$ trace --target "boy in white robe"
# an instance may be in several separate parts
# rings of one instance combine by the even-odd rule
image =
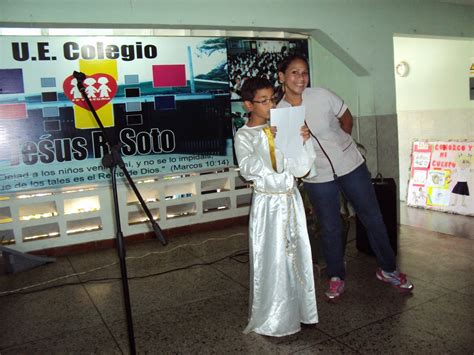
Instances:
[[[308,173],[315,158],[314,152],[307,128],[302,127],[301,132],[304,148],[299,159],[286,159],[274,145],[273,138],[276,133],[275,127],[269,128],[268,123],[271,109],[275,106],[273,99],[274,92],[271,83],[265,78],[251,78],[244,83],[241,92],[245,108],[251,113],[248,123],[238,130],[235,136],[235,149],[241,175],[247,180],[252,181],[254,190],[250,214],[249,233],[250,277],[249,322],[243,333],[253,332],[269,336],[286,336],[300,331],[301,323],[313,324],[318,322],[311,250],[307,231],[304,207],[295,179]]]

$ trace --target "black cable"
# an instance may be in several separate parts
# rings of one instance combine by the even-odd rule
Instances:
[[[333,177],[336,181],[338,177],[336,173],[333,165],[331,160],[326,152],[322,146],[318,138],[314,135],[305,121],[305,124],[309,131],[311,135],[317,142],[319,146],[323,153],[326,157],[329,162],[330,165],[333,173]]]
[[[193,267],[200,266],[209,266],[226,259],[229,259],[241,263],[248,263],[248,259],[243,261],[236,258],[242,256],[248,255],[248,249],[235,252],[231,254],[210,262],[196,263],[182,267],[145,275],[130,277],[129,276],[127,280],[142,279],[150,277],[159,276],[170,273],[184,270],[189,269]],[[21,291],[3,294],[4,295],[0,294],[0,297],[3,297],[15,295],[23,295],[35,293],[57,288],[68,286],[73,286],[82,285],[93,282],[116,281],[121,280],[121,277],[112,277],[110,278],[92,279],[84,281],[60,284],[46,287],[35,290],[27,291]],[[9,292],[7,290],[2,292]]]

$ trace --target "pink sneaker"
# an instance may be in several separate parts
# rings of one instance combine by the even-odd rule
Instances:
[[[403,292],[410,292],[414,289],[414,285],[407,279],[406,274],[401,273],[397,270],[393,272],[386,272],[379,268],[377,268],[376,275],[377,279],[390,284],[399,290]]]
[[[325,294],[328,298],[330,300],[334,300],[336,299],[344,292],[345,282],[338,277],[332,277],[329,282],[329,287]]]

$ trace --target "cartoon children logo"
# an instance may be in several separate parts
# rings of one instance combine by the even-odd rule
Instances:
[[[98,73],[86,76],[83,83],[85,93],[89,99],[94,109],[97,110],[109,103],[115,95],[117,91],[117,83],[115,79],[108,74],[102,73]],[[77,79],[72,75],[64,79],[63,86],[64,93],[70,101],[84,109],[89,110],[89,108],[78,87]]]

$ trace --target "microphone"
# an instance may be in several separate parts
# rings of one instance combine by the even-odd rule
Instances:
[[[81,91],[85,88],[84,87],[83,83],[86,77],[86,76],[84,73],[76,71],[73,72],[73,76],[77,81],[77,86],[80,91]]]
[[[73,72],[73,77],[77,79],[79,81],[84,81],[86,77],[86,75],[84,73],[76,71]]]

